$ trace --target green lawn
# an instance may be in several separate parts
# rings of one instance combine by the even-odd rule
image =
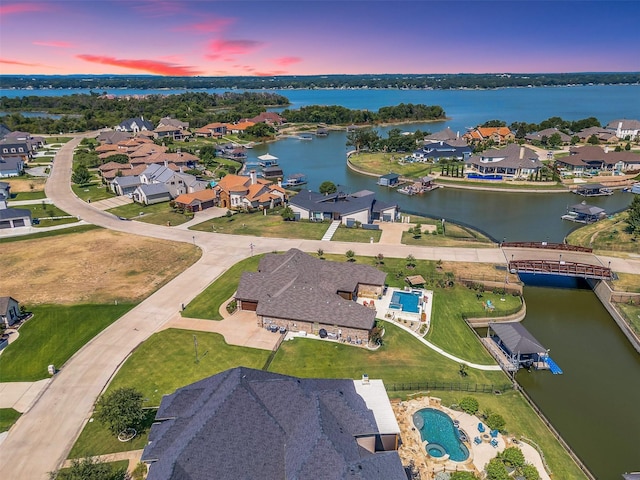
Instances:
[[[0,432],[8,431],[15,422],[16,422],[21,415],[21,413],[11,408],[0,408]]]
[[[90,184],[81,186],[76,184],[71,184],[72,191],[81,199],[86,202],[89,201],[96,201],[116,197],[100,180],[94,180]]]
[[[55,144],[60,143],[60,144],[69,142],[74,137],[58,136],[53,136],[51,137],[45,137],[45,142],[46,140],[47,145],[51,146],[51,144]]]
[[[69,214],[52,204],[48,204],[43,202],[44,203],[36,203],[28,205],[20,206],[20,208],[27,209],[32,212],[32,218],[52,217],[69,216]],[[38,228],[70,223],[78,222],[77,217],[68,218],[40,220],[38,224],[33,226]]]
[[[328,222],[311,222],[307,221],[285,222],[276,209],[265,216],[262,212],[248,213],[239,213],[210,220],[191,227],[192,230],[229,234],[250,235],[262,237],[295,238],[320,240],[330,225]]]
[[[640,305],[631,305],[622,303],[618,303],[614,306],[620,310],[633,330],[637,333],[640,333]]]
[[[15,236],[13,237],[0,238],[0,244],[34,239],[50,237],[74,233],[81,233],[100,228],[94,225],[79,225],[57,230],[39,232],[28,235]]]
[[[46,198],[46,195],[44,191],[31,191],[27,192],[19,192],[11,194],[11,200],[19,201],[30,200],[40,200]],[[23,208],[22,206],[18,208]]]
[[[488,181],[474,180],[458,179],[441,176],[437,178],[436,182],[440,184],[453,186],[458,185],[485,188],[489,188],[492,190],[511,190],[515,189],[532,190],[568,191],[568,189],[558,182],[519,182],[517,183],[505,181]]]
[[[120,304],[118,305],[76,305],[72,306],[52,305],[40,305],[28,308],[35,315],[19,329],[20,337],[5,349],[0,358],[0,382],[35,381],[48,377],[47,366],[53,364],[60,369],[69,358],[97,334],[132,308],[133,304]]]
[[[461,377],[458,363],[450,360],[420,343],[416,338],[392,324],[385,322],[384,345],[378,351],[371,351],[361,348],[338,343],[299,338],[283,343],[271,363],[270,370],[275,372],[302,377],[335,378],[349,378],[358,379],[366,372],[370,378],[383,379],[388,389],[395,383],[423,382],[430,381],[503,386],[510,383],[503,371],[482,371],[469,368],[467,377]]]
[[[261,369],[269,356],[270,351],[229,345],[225,343],[224,339],[220,334],[185,330],[167,329],[153,335],[136,349],[119,370],[109,386],[108,391],[122,387],[132,387],[143,392],[146,406],[158,406],[163,395],[173,393],[176,389],[225,370],[239,366]],[[194,336],[197,340],[198,363],[195,359]]]
[[[518,437],[523,436],[532,440],[542,448],[546,460],[553,474],[553,478],[566,480],[571,479],[587,479],[584,475],[570,458],[567,453],[536,414],[522,395],[514,390],[499,395],[475,393],[471,394],[478,399],[480,406],[480,412],[490,410],[503,416],[506,422],[505,430]],[[436,391],[430,393],[442,399],[444,405],[456,404],[467,394],[462,392]]]
[[[498,316],[506,312],[510,313],[521,305],[520,298],[509,295],[503,296],[486,291],[482,293],[483,297],[478,299],[475,291],[463,286],[455,286],[451,288],[435,288],[432,315],[431,328],[425,338],[450,353],[471,362],[483,364],[490,364],[495,362],[486,351],[462,317],[462,313],[476,313],[479,318],[487,313],[484,309],[483,302],[490,300],[496,306],[491,316]],[[500,298],[506,299],[503,303]]]
[[[331,241],[370,243],[372,237],[374,243],[379,242],[382,232],[381,230],[365,230],[361,228],[348,228],[342,224],[336,231],[333,236]]]
[[[182,314],[184,317],[214,320],[222,320],[219,311],[220,306],[231,297],[237,288],[242,272],[247,271],[257,271],[258,264],[263,255],[256,255],[241,261],[230,268],[188,304]]]
[[[362,153],[358,154],[352,154],[348,159],[356,168],[379,175],[384,175],[392,172],[397,173],[404,177],[417,178],[431,174],[434,171],[440,171],[440,168],[431,164],[421,162],[407,163],[400,164],[399,161],[406,156],[402,154],[380,153]]]
[[[159,225],[166,225],[169,223],[173,226],[187,222],[192,218],[191,216],[175,212],[168,202],[164,202],[150,205],[145,205],[137,203],[131,203],[110,209],[107,211],[117,216],[134,220]]]
[[[128,467],[129,461],[127,460],[120,460],[122,461],[104,462],[111,467],[111,471],[114,475],[118,472],[126,471]],[[58,471],[57,477],[56,475],[55,480],[67,480],[69,474],[71,469],[69,468],[63,468]]]
[[[143,449],[148,442],[148,431],[154,420],[157,410],[156,408],[146,410],[147,415],[144,424],[144,429],[138,432],[137,436],[129,442],[120,442],[117,437],[110,432],[108,428],[95,419],[86,424],[76,442],[69,453],[68,458],[72,459],[134,450]]]

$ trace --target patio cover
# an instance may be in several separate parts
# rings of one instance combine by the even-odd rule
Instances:
[[[421,275],[411,275],[413,276],[408,276],[406,277],[406,281],[412,286],[424,285],[426,283],[424,279]]]
[[[264,161],[268,161],[277,160],[278,158],[268,153],[258,157],[259,160]]]
[[[512,322],[500,323],[490,322],[489,326],[497,335],[508,350],[513,354],[525,354],[546,353],[545,347],[540,344],[538,340],[533,337],[519,322]]]

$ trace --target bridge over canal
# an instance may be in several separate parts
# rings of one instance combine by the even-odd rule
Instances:
[[[591,279],[607,280],[613,278],[613,273],[609,265],[603,265],[599,259],[592,253],[592,249],[559,243],[539,242],[502,242],[501,247],[511,273],[551,274],[556,275],[576,277]]]

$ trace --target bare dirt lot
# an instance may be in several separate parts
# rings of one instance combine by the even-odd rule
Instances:
[[[7,178],[2,181],[10,184],[10,188],[12,193],[20,193],[34,191],[43,191],[45,185],[46,179],[42,178],[28,178],[30,179],[22,178],[17,179],[15,178]]]
[[[18,241],[0,245],[0,295],[11,295],[22,303],[49,303],[62,304],[85,303],[109,303],[115,301],[138,301],[144,298],[191,265],[200,257],[200,249],[190,244],[165,241],[104,230],[96,230],[87,232],[41,239]]]

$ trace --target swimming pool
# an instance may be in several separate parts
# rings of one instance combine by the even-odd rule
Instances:
[[[416,313],[420,313],[419,303],[420,303],[421,294],[416,294],[411,292],[397,291],[393,293],[392,298],[390,304],[390,308],[398,308],[405,312]]]
[[[449,454],[450,460],[461,462],[469,459],[469,452],[467,448],[459,439],[460,435],[451,418],[444,412],[431,408],[426,408],[418,411],[414,414],[413,418],[415,426],[419,429],[422,439],[429,442],[426,448],[428,454],[436,458]]]

